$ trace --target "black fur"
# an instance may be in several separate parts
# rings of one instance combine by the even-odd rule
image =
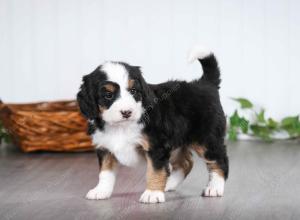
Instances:
[[[217,61],[214,55],[212,54],[208,55],[210,56],[204,58],[198,61],[201,63],[203,70],[204,73],[201,79],[205,80],[212,83],[213,84],[219,88],[220,82],[221,84],[220,76],[220,72]]]
[[[160,169],[164,168],[168,170],[168,165],[171,151],[178,147],[186,147],[195,143],[207,147],[205,158],[209,160],[216,160],[220,167],[223,171],[226,179],[228,175],[228,160],[224,143],[226,121],[220,101],[218,89],[220,84],[220,73],[215,56],[212,54],[205,58],[198,61],[202,64],[204,75],[199,79],[191,82],[181,81],[170,81],[155,85],[146,83],[142,75],[139,67],[131,66],[125,63],[121,63],[128,71],[130,78],[135,79],[137,83],[136,87],[144,108],[146,110],[141,119],[141,123],[145,123],[143,132],[149,137],[150,147],[148,154],[152,160],[155,168]],[[78,95],[78,102],[83,115],[90,119],[98,121],[92,125],[102,130],[105,122],[101,121],[101,116],[97,107],[99,100],[97,92],[101,83],[106,80],[105,74],[98,69],[89,75],[84,77],[84,82]],[[94,129],[90,129],[91,134]]]
[[[97,101],[99,97],[98,91],[99,89],[99,85],[104,82],[107,78],[105,73],[101,72],[98,67],[90,74],[83,77],[83,84],[81,85],[79,93],[77,95],[77,99],[80,109],[82,113],[86,118],[90,120],[99,119],[100,115],[99,114],[99,107]]]

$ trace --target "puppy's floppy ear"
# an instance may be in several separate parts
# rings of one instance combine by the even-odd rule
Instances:
[[[93,82],[92,78],[92,74],[91,74],[83,77],[83,82],[77,95],[77,99],[79,106],[80,110],[84,116],[88,119],[95,119],[99,117],[99,109],[98,109],[96,100]]]

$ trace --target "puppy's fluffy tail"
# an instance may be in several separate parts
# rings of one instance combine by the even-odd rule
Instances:
[[[220,82],[221,82],[220,75],[220,71],[219,69],[217,60],[215,56],[211,51],[207,50],[202,47],[197,46],[192,49],[189,54],[188,59],[190,63],[196,60],[196,59],[201,63],[203,70],[203,74],[201,78],[200,77],[200,81],[205,80],[211,83],[219,88]]]

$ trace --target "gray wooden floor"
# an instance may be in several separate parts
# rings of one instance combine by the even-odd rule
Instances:
[[[300,219],[300,144],[296,142],[278,142],[269,144],[251,141],[247,142],[229,143],[228,148],[230,160],[230,173],[225,190],[225,196],[221,198],[204,198],[199,195],[207,180],[207,174],[204,164],[198,158],[193,170],[186,180],[176,192],[170,192],[166,194],[167,203],[147,205],[137,202],[145,186],[144,167],[133,169],[122,167],[119,173],[115,190],[111,199],[102,201],[91,201],[84,198],[86,192],[96,184],[98,173],[96,156],[92,153],[39,153],[23,154],[12,146],[0,147],[0,219],[52,219],[179,219],[276,219]]]

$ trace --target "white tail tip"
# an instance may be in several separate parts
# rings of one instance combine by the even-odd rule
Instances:
[[[212,54],[213,53],[209,50],[208,50],[201,46],[196,46],[191,49],[190,50],[188,54],[188,58],[187,59],[189,63],[191,63],[195,61],[197,59],[202,59]]]

